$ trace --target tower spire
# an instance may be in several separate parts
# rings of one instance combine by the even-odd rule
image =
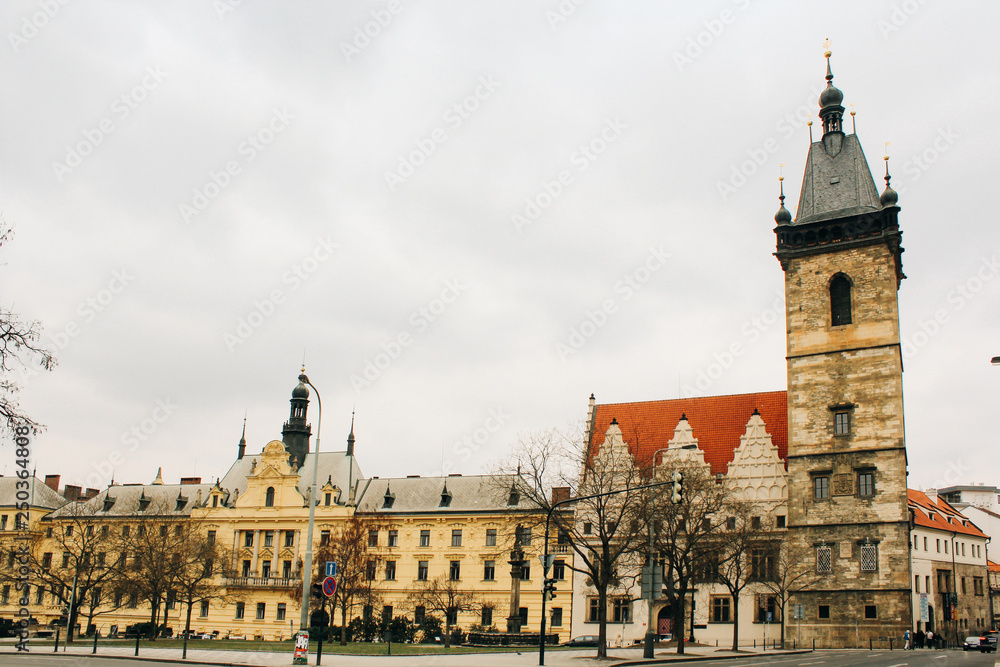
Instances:
[[[243,424],[243,428],[238,448],[238,455],[237,459],[240,460],[244,457],[245,453],[246,445],[245,435],[246,419],[246,411]]]
[[[833,76],[830,61],[832,53],[829,49],[829,40],[826,40],[825,45],[826,49],[824,53],[827,63],[827,72],[826,76],[827,86],[820,95],[819,102],[821,109],[819,113],[823,123],[824,131],[823,137],[831,133],[841,133],[844,108],[841,104],[843,100],[843,93],[833,85]]]
[[[347,441],[347,449],[346,454],[349,458],[354,455],[354,451],[355,437],[354,430],[355,412],[356,411],[352,410],[352,419],[350,432]]]

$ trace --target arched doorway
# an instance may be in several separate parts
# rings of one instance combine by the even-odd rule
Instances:
[[[656,631],[657,635],[662,636],[671,634],[672,622],[673,621],[671,608],[668,604],[660,609],[657,615],[657,620]]]

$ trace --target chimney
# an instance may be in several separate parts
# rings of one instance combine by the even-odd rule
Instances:
[[[58,492],[61,475],[45,475],[45,485],[53,490]]]
[[[194,485],[201,484],[201,477],[183,477],[179,479],[181,485]]]
[[[89,500],[97,496],[101,492],[97,489],[91,488],[86,488],[85,499]]]
[[[934,505],[937,505],[937,489],[928,489],[923,492]]]
[[[567,500],[570,498],[570,487],[552,487],[552,502],[553,506],[555,503]]]
[[[64,497],[69,501],[75,501],[80,499],[82,490],[80,486],[66,485],[63,493]]]

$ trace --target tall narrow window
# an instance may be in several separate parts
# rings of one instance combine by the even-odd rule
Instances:
[[[830,546],[824,545],[817,546],[816,559],[816,570],[820,573],[829,573],[832,569],[832,550]]]
[[[837,274],[832,280],[830,284],[831,324],[835,326],[847,325],[852,323],[851,295],[851,284],[846,276],[842,274]]]
[[[274,507],[274,487],[267,487],[265,494],[265,507]]]

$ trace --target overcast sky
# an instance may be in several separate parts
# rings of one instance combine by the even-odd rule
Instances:
[[[42,323],[60,364],[53,372],[23,377],[22,407],[49,428],[33,445],[38,474],[63,474],[63,483],[149,482],[161,465],[165,479],[222,476],[235,456],[245,413],[249,454],[278,439],[302,360],[323,399],[322,450],[343,449],[355,406],[358,461],[367,476],[484,472],[521,433],[583,420],[591,391],[603,403],[786,389],[783,274],[773,254],[779,166],[783,162],[788,205],[795,206],[824,70],[823,39],[832,39],[833,69],[881,192],[885,141],[902,212],[904,279],[899,296],[905,352],[905,411],[911,487],[970,482],[997,484],[1000,372],[989,360],[1000,353],[1000,229],[988,197],[996,192],[996,153],[1000,146],[999,5],[992,2],[601,2],[547,1],[279,2],[223,0],[167,3],[34,0],[2,3],[2,214],[16,235],[0,252],[1,303]],[[0,468],[12,475],[14,455],[8,445]]]

